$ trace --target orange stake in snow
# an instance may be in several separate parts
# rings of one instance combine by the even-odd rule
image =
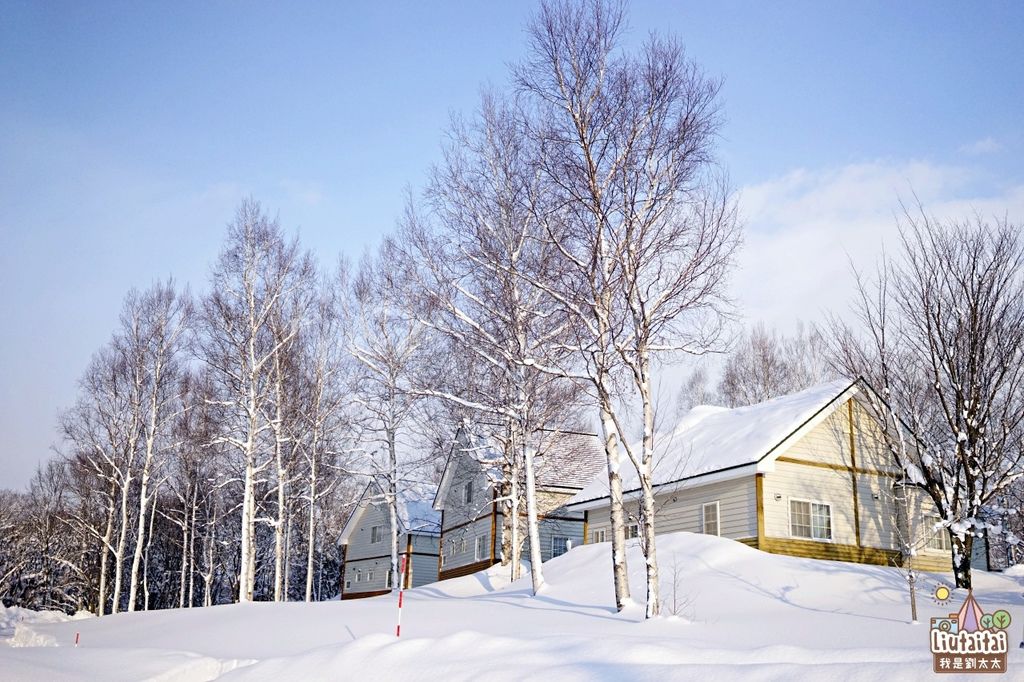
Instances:
[[[400,637],[401,618],[403,599],[404,578],[406,570],[406,556],[402,556],[400,559],[399,582],[398,605],[398,618],[396,628],[396,637]]]

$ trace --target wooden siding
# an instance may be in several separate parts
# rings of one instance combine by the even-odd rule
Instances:
[[[440,569],[440,574],[444,574],[468,565],[478,563],[475,553],[475,549],[477,538],[487,536],[487,560],[491,560],[492,535],[492,516],[488,515],[477,520],[446,532],[442,536],[441,550],[444,556],[443,563]],[[497,519],[497,526],[500,533],[501,519],[500,514]]]
[[[702,504],[710,502],[719,501],[720,527],[720,536],[735,539],[757,536],[755,485],[753,477],[744,477],[705,485],[688,487],[676,492],[656,496],[655,528],[657,533],[684,531],[703,533]],[[588,536],[585,542],[592,543],[594,531],[604,530],[610,535],[610,521],[606,507],[590,511],[588,518]],[[635,518],[636,514],[635,504],[627,503],[627,512]]]
[[[488,560],[476,562],[455,568],[442,570],[440,574],[440,580],[444,580],[469,575],[488,568],[498,562]]]
[[[444,509],[442,533],[453,527],[459,526],[490,512],[493,498],[492,486],[485,474],[483,467],[473,458],[472,453],[457,449],[456,455],[450,464],[453,468],[446,496],[442,503]],[[469,505],[464,503],[464,491],[467,483],[471,484],[473,492],[472,501]]]
[[[353,560],[349,559],[344,566],[344,572],[342,581],[343,587],[342,596],[348,595],[387,592],[390,590],[386,586],[386,577],[391,565],[390,555],[377,558]],[[346,581],[350,582],[348,589],[343,588]],[[372,570],[374,579],[367,578]],[[361,578],[357,583],[356,578],[357,573]]]
[[[920,523],[926,516],[935,514],[934,503],[918,489],[911,492],[910,528],[903,529],[897,525],[903,515],[897,512],[896,465],[880,436],[873,419],[857,399],[852,399],[776,458],[775,471],[763,475],[763,538],[758,546],[766,551],[803,556],[889,565],[894,565],[900,546],[900,529],[916,546],[915,566],[923,570],[950,571],[950,552],[923,547],[929,531]],[[791,537],[789,521],[790,502],[793,498],[828,503],[831,509],[832,541],[821,541]]]
[[[390,526],[390,519],[387,506],[382,500],[372,503],[365,508],[357,520],[357,527],[348,540],[347,560],[351,561],[391,553],[390,540],[391,535]],[[381,540],[376,543],[371,543],[371,528],[379,524],[382,529]]]

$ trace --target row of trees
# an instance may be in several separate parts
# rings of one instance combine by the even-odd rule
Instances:
[[[203,601],[288,597],[302,580],[307,599],[328,557],[325,532],[350,479],[375,474],[396,518],[395,499],[410,477],[409,425],[418,419],[448,429],[466,415],[488,427],[504,451],[509,489],[502,501],[514,519],[524,507],[532,554],[539,552],[532,438],[539,428],[577,420],[579,406],[594,406],[605,446],[613,505],[613,571],[619,608],[628,601],[621,465],[636,467],[642,484],[641,534],[647,574],[647,614],[657,616],[659,605],[652,477],[655,435],[653,378],[664,357],[716,349],[730,309],[723,287],[739,240],[734,201],[715,159],[719,84],[686,57],[679,42],[654,36],[632,51],[623,50],[624,8],[613,2],[544,2],[529,26],[529,58],[513,69],[509,91],[486,94],[476,115],[453,123],[449,144],[422,197],[411,199],[398,231],[355,269],[324,278],[310,257],[251,201],[241,206],[213,272],[209,293],[196,301],[167,283],[128,298],[119,333],[95,358],[82,383],[82,398],[63,420],[69,450],[63,470],[73,481],[65,516],[83,556],[61,558],[81,576],[78,601],[99,611],[140,608],[171,565],[176,566],[179,605],[197,602],[192,586],[202,585]],[[509,563],[518,571],[521,542],[512,523]],[[530,557],[534,590],[544,589],[540,556]],[[175,557],[157,540],[174,527]],[[444,438],[418,433],[421,442],[444,445]]]
[[[660,605],[654,488],[658,372],[671,360],[724,350],[733,313],[725,285],[740,238],[735,201],[715,157],[720,85],[689,60],[678,42],[653,35],[631,51],[624,48],[625,9],[607,0],[575,3],[543,2],[528,27],[529,52],[504,92],[486,92],[475,115],[454,120],[443,155],[421,196],[411,197],[396,232],[358,263],[327,273],[252,200],[241,205],[214,266],[208,293],[195,298],[168,281],[127,297],[118,331],[89,363],[77,403],[63,415],[64,457],[42,468],[27,493],[2,495],[0,521],[17,541],[0,551],[3,598],[31,605],[112,611],[265,599],[318,599],[336,592],[339,555],[334,539],[353,500],[372,476],[390,508],[392,571],[397,570],[399,493],[436,475],[458,424],[468,420],[503,450],[505,518],[527,517],[524,528],[510,521],[505,559],[516,576],[523,541],[530,537],[532,588],[543,591],[533,458],[540,427],[596,423],[604,445],[611,504],[611,567],[618,609],[629,603],[622,466],[635,468],[640,485],[636,510],[646,578],[646,615],[658,616]],[[957,549],[957,581],[969,584],[970,535],[1021,473],[1022,255],[1018,229],[1009,224],[938,224],[926,219],[905,228],[904,255],[886,263],[876,286],[862,281],[859,320],[785,338],[758,328],[738,344],[714,393],[699,376],[687,383],[686,401],[742,405],[800,388],[836,373],[867,377],[879,390],[875,409],[908,479],[934,498]],[[910,446],[902,424],[919,434]]]

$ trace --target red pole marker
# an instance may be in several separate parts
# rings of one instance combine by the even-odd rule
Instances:
[[[75,647],[77,648],[79,644],[80,633],[78,632],[76,632],[75,641]]]
[[[400,637],[401,618],[403,599],[404,578],[406,570],[406,556],[403,555],[400,559],[399,584],[398,605],[398,618],[396,628],[396,637]]]

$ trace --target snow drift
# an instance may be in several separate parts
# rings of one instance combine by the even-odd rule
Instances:
[[[76,621],[23,623],[22,642],[51,643],[52,647],[0,648],[0,669],[18,679],[170,679],[193,680],[343,679],[348,680],[472,679],[645,680],[712,678],[777,679],[931,679],[927,619],[949,614],[951,605],[936,603],[929,595],[947,576],[925,574],[919,584],[920,625],[908,624],[909,610],[905,581],[895,569],[770,555],[722,538],[681,533],[659,537],[664,611],[677,616],[643,623],[640,605],[615,613],[610,574],[609,544],[581,546],[545,564],[546,590],[536,598],[529,594],[529,577],[509,584],[501,567],[406,592],[401,640],[393,637],[396,606],[394,596],[342,602],[245,604],[109,616]],[[974,595],[986,609],[1006,608],[1016,621],[1010,631],[1016,633],[1024,619],[1020,583],[1012,577],[978,571]],[[642,600],[643,563],[635,545],[629,555],[634,596]],[[1010,652],[1009,671],[1024,671],[1024,654]],[[81,647],[74,648],[75,632],[81,633]],[[954,592],[954,606],[963,599]]]

